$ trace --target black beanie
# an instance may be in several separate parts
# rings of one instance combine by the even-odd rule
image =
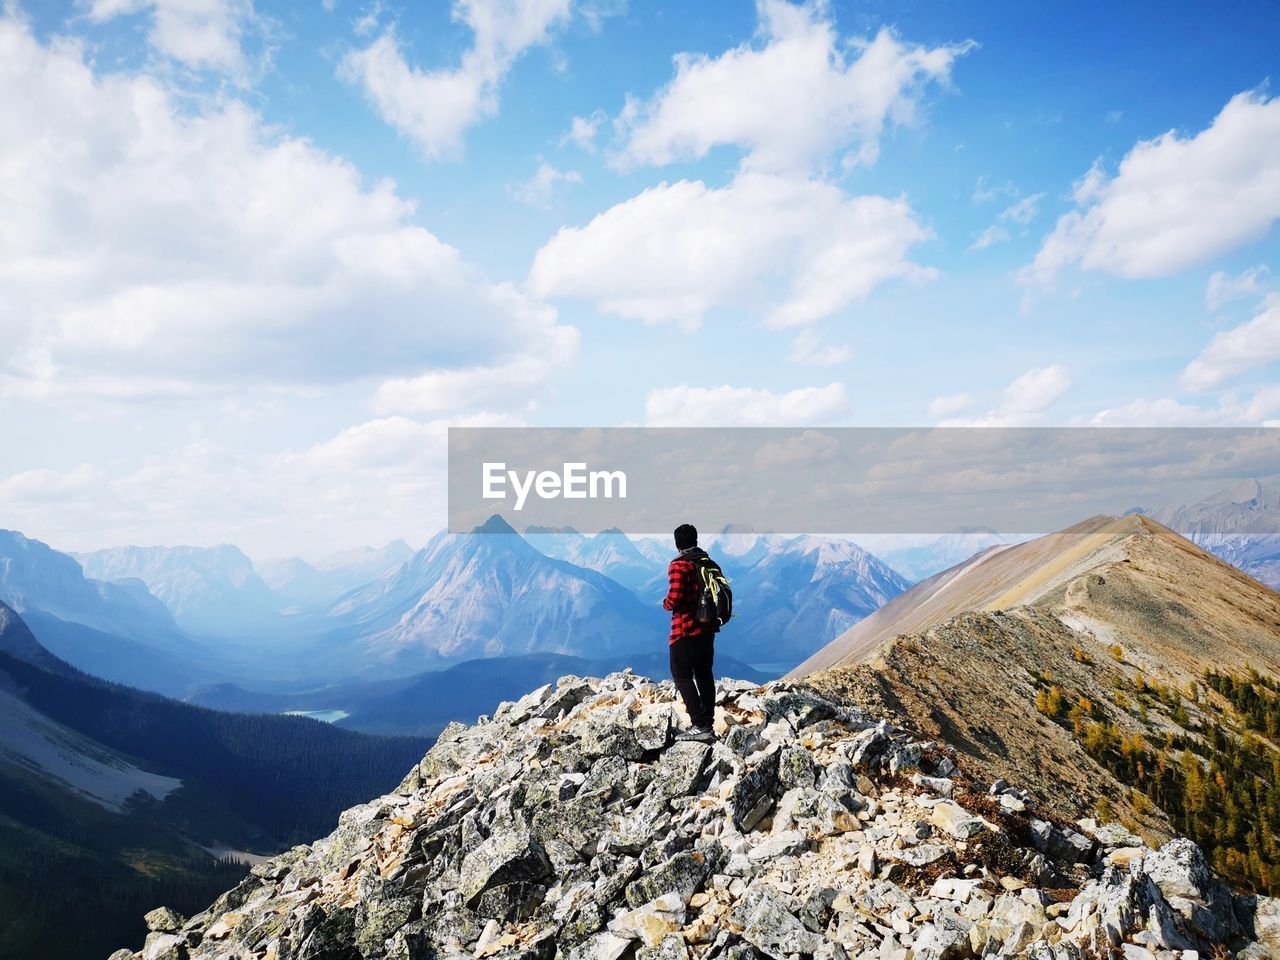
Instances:
[[[676,548],[681,551],[697,545],[697,530],[693,525],[685,523],[675,529],[674,533],[674,537]]]

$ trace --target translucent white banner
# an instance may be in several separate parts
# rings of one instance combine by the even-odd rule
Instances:
[[[1093,515],[1147,512],[1198,501],[1248,479],[1280,477],[1280,430],[1264,428],[836,428],[825,429],[453,428],[449,432],[449,530],[472,531],[496,513],[521,532],[529,527],[570,527],[587,534],[614,527],[630,534],[662,533],[687,520],[709,531],[732,525],[762,532],[850,534],[947,532],[964,527],[985,527],[1007,535],[1057,531]],[[1259,517],[1257,533],[1280,533],[1275,517]]]

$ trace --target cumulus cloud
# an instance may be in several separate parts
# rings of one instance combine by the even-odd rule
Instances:
[[[1206,129],[1189,138],[1170,131],[1153,140],[1139,142],[1123,159],[1115,176],[1109,177],[1097,165],[1075,186],[1076,209],[1060,217],[1035,258],[1020,274],[1021,281],[1036,288],[1049,285],[1061,271],[1073,265],[1126,278],[1165,277],[1264,236],[1280,213],[1280,98],[1268,98],[1255,91],[1234,96]]]
[[[214,70],[243,79],[249,68],[242,46],[245,31],[260,23],[251,0],[89,0],[88,15],[94,21],[103,22],[119,16],[144,13],[150,16],[148,42],[159,53],[190,68]]]
[[[982,416],[970,419],[954,419],[941,421],[940,426],[1001,427],[1032,425],[1040,419],[1043,413],[1067,391],[1071,382],[1066,368],[1058,363],[1045,367],[1031,369],[1008,384],[1003,390],[1000,403]],[[958,398],[938,398],[944,401],[953,401]],[[967,395],[959,395],[965,398],[967,406]]]
[[[527,284],[539,296],[588,298],[603,312],[651,323],[673,322],[692,329],[715,308],[745,308],[775,327],[804,325],[832,315],[891,279],[926,280],[936,273],[909,260],[907,252],[933,234],[917,218],[905,197],[850,196],[822,173],[837,154],[848,164],[874,162],[882,133],[891,124],[910,123],[929,84],[947,82],[953,63],[971,44],[931,47],[908,44],[886,29],[867,41],[840,36],[827,4],[759,0],[757,38],[716,56],[680,54],[671,81],[647,100],[630,99],[614,126],[621,145],[613,160],[623,166],[658,165],[702,157],[719,144],[735,147],[743,154],[732,180],[722,187],[697,180],[664,181],[598,215],[586,225],[564,227],[536,253]]]
[[[700,158],[719,145],[733,145],[746,151],[745,168],[778,172],[807,172],[839,152],[844,166],[875,161],[882,132],[888,123],[911,123],[927,85],[947,82],[955,60],[973,47],[971,43],[929,47],[904,43],[887,27],[871,39],[841,39],[825,2],[796,5],[782,0],[758,0],[758,37],[715,57],[686,53],[675,56],[675,77],[649,101],[630,100],[616,124],[624,143],[615,160],[623,166],[663,164]]]
[[[785,393],[778,393],[763,389],[722,386],[711,388],[683,385],[650,391],[645,401],[645,423],[652,427],[689,426],[748,426],[753,427],[819,425],[827,423],[845,411],[847,402],[843,383],[832,383],[822,387],[799,388]]]
[[[527,284],[536,295],[578,297],[592,300],[605,312],[650,323],[674,322],[695,326],[714,306],[733,305],[762,310],[766,323],[778,327],[806,324],[830,315],[891,279],[929,280],[935,272],[908,259],[908,250],[930,236],[905,200],[871,196],[848,196],[830,182],[743,171],[727,187],[714,189],[699,181],[664,182],[603,212],[583,227],[563,227],[536,255]]]
[[[3,17],[0,27],[0,160],[0,200],[7,214],[0,223],[0,280],[7,291],[0,309],[0,388],[29,393],[72,391],[124,395],[217,391],[252,384],[311,386],[506,363],[561,354],[567,333],[553,310],[509,284],[490,282],[456,250],[414,222],[414,209],[389,180],[366,185],[355,167],[302,139],[277,133],[234,98],[187,113],[157,81],[141,75],[95,75],[74,43],[43,47],[22,24]]]
[[[570,0],[455,0],[452,10],[454,20],[466,25],[473,33],[473,43],[456,67],[425,71],[410,64],[392,26],[366,47],[348,53],[339,66],[339,76],[361,86],[381,118],[414,144],[429,159],[461,155],[465,131],[475,123],[498,112],[500,84],[520,55],[531,47],[546,43],[554,29],[570,19]]]
[[[544,161],[530,178],[510,188],[510,192],[520,202],[531,207],[548,208],[561,185],[581,182],[581,175],[574,170],[562,171]]]
[[[1217,386],[1234,376],[1249,369],[1268,364],[1280,359],[1280,295],[1273,294],[1267,298],[1262,311],[1248,321],[1233,328],[1219,332],[1197,357],[1185,368],[1180,377],[1180,386],[1190,391],[1203,391]]]

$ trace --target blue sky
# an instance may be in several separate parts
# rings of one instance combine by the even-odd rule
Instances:
[[[1046,4],[646,3],[600,0],[407,4],[230,0],[77,0],[4,6],[0,98],[16,107],[0,120],[0,266],[9,294],[0,305],[0,450],[0,522],[72,549],[128,542],[239,542],[259,558],[432,533],[442,522],[443,433],[447,424],[1259,424],[1279,421],[1280,100],[1272,93],[1280,19],[1271,3],[1161,5]]]

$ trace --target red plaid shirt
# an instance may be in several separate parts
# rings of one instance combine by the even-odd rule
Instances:
[[[696,567],[692,560],[677,556],[669,565],[669,591],[663,602],[664,609],[671,611],[672,615],[669,645],[684,637],[694,636],[702,632],[702,627],[695,621],[695,608],[700,589]]]

